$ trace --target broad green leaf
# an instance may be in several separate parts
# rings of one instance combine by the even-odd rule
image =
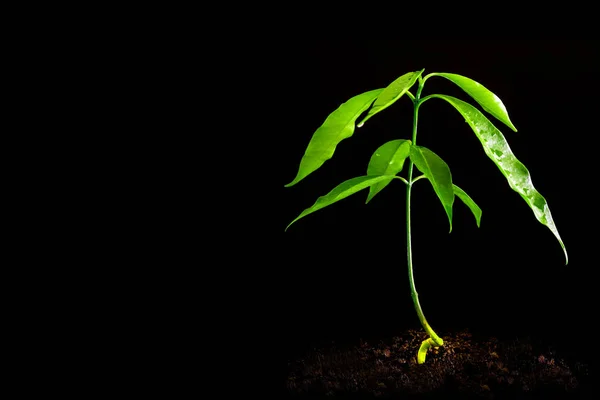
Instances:
[[[553,221],[552,215],[545,199],[533,186],[529,171],[513,154],[503,134],[475,107],[463,101],[453,97],[444,95],[436,95],[434,96],[446,100],[458,110],[471,127],[483,146],[485,153],[495,163],[507,180],[511,188],[518,193],[529,205],[538,221],[549,228],[559,242],[564,252],[567,265],[568,263],[568,255],[564,244]]]
[[[388,182],[398,177],[390,176],[362,176],[350,179],[340,184],[327,194],[318,198],[314,205],[306,209],[286,227],[286,231],[292,224],[301,218],[343,199],[357,192],[380,182]]]
[[[454,193],[458,198],[462,200],[465,205],[467,205],[472,212],[476,220],[477,227],[480,227],[480,222],[482,211],[472,199],[462,189],[457,186],[453,184]]]
[[[377,98],[377,99],[368,113],[357,126],[362,127],[366,121],[376,114],[393,104],[395,102],[411,88],[424,71],[424,70],[407,73],[398,78],[385,88]]]
[[[367,175],[371,176],[390,175],[395,176],[402,170],[404,163],[410,152],[411,141],[401,139],[388,142],[379,147],[373,154],[368,165],[367,171]],[[387,186],[390,181],[381,182],[371,186],[366,203],[368,203],[373,197]]]
[[[449,167],[442,159],[430,150],[424,147],[412,145],[410,149],[410,158],[414,164],[425,176],[431,183],[435,192],[440,200],[444,208],[449,219],[451,233],[452,229],[452,210],[454,199],[454,193],[451,174]]]
[[[293,186],[308,175],[322,166],[324,162],[332,157],[337,145],[344,139],[351,137],[354,132],[356,119],[368,108],[383,89],[376,89],[353,97],[344,103],[336,110],[330,114],[322,125],[316,130],[311,139],[300,163],[297,175],[292,182],[288,183],[285,187]]]
[[[505,124],[514,131],[517,132],[517,130],[510,120],[505,106],[498,96],[479,83],[469,78],[460,75],[448,73],[434,73],[430,76],[441,76],[453,82],[480,104],[483,109]]]

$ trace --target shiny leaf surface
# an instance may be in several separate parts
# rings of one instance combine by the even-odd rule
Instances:
[[[445,210],[449,220],[451,233],[452,229],[452,208],[454,200],[454,193],[451,174],[448,165],[438,156],[430,150],[424,147],[412,145],[410,149],[410,159],[414,164],[425,176],[430,182],[434,190],[441,202]]]
[[[377,149],[373,154],[368,165],[367,171],[367,175],[371,176],[390,175],[394,176],[401,172],[406,159],[410,152],[411,140],[393,140],[384,144]],[[373,197],[387,186],[390,181],[384,181],[371,186],[366,203],[368,203]]]
[[[453,82],[469,95],[486,111],[505,124],[514,131],[518,132],[510,120],[507,110],[505,106],[498,96],[479,83],[469,78],[460,75],[448,73],[433,73],[432,76],[438,76],[443,77]]]
[[[306,209],[287,226],[286,230],[295,222],[300,219],[323,208],[341,200],[357,192],[380,182],[387,182],[399,178],[392,176],[362,176],[350,179],[340,184],[327,194],[318,198],[314,205]]]
[[[343,140],[352,136],[355,129],[355,121],[363,112],[367,110],[372,103],[384,89],[376,89],[353,97],[343,104],[336,110],[330,114],[322,125],[316,130],[311,139],[300,163],[297,175],[292,182],[288,183],[285,187],[291,187],[322,166],[324,162],[332,157],[338,144]],[[286,134],[282,130],[282,135]]]
[[[523,198],[532,210],[538,221],[549,228],[559,242],[564,252],[567,265],[568,263],[568,253],[555,225],[548,205],[545,199],[535,188],[532,183],[531,176],[528,170],[514,155],[502,133],[475,107],[454,97],[441,95],[434,96],[446,100],[460,112],[472,129],[482,144],[486,155],[495,163],[507,180],[511,188]]]
[[[358,127],[362,127],[366,121],[376,114],[390,106],[399,99],[412,87],[424,70],[411,72],[405,74],[398,78],[385,88],[381,94],[377,98],[373,106],[368,112],[367,114],[358,125]]]

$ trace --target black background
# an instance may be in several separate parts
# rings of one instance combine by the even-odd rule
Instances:
[[[339,144],[333,158],[292,188],[283,187],[294,178],[301,158],[312,135],[330,113],[351,97],[375,88],[383,88],[404,73],[425,68],[424,75],[433,72],[457,73],[478,81],[501,98],[518,133],[489,117],[504,134],[516,157],[528,167],[534,185],[546,199],[569,254],[569,266],[565,266],[562,249],[548,228],[539,223],[523,199],[512,190],[459,113],[443,100],[430,100],[420,108],[417,143],[436,152],[450,166],[454,182],[466,191],[484,211],[479,229],[471,213],[460,201],[455,201],[452,233],[448,234],[448,220],[440,203],[427,180],[414,185],[412,205],[414,275],[424,315],[439,334],[463,328],[506,338],[531,336],[581,360],[592,362],[596,293],[596,202],[597,172],[595,150],[598,133],[599,43],[595,41],[537,40],[481,40],[337,41],[325,40],[311,42],[289,42],[271,47],[273,61],[266,68],[270,86],[264,112],[271,115],[269,134],[262,154],[270,154],[268,182],[276,197],[265,201],[275,236],[265,249],[261,270],[275,294],[269,297],[273,335],[282,339],[279,351],[289,359],[314,346],[389,336],[408,328],[421,329],[411,300],[406,263],[405,186],[398,181],[391,184],[365,206],[368,189],[301,219],[284,232],[287,223],[342,181],[365,174],[370,157],[379,145],[395,138],[411,138],[412,102],[405,97],[368,121],[365,125]],[[422,95],[442,92],[476,104],[468,95],[446,79],[435,77],[427,81]]]

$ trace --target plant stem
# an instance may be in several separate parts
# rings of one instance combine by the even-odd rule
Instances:
[[[430,337],[421,343],[417,356],[417,360],[419,364],[424,363],[427,351],[432,346],[436,347],[443,345],[443,341],[433,330],[428,323],[424,315],[420,305],[414,281],[412,261],[411,230],[411,199],[412,185],[417,180],[412,180],[414,163],[409,158],[408,173],[408,183],[406,186],[406,213],[407,235],[407,257],[411,295],[419,320],[423,327]],[[424,80],[420,80],[418,89],[414,101],[413,127],[412,140],[412,145],[416,145],[418,117],[418,112],[420,104],[420,96],[424,84]]]

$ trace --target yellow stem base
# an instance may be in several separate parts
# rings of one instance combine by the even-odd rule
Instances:
[[[419,364],[423,364],[425,361],[428,349],[431,347],[439,347],[443,345],[443,341],[440,337],[436,337],[437,341],[431,338],[429,338],[423,341],[418,351],[417,358],[418,365]]]

